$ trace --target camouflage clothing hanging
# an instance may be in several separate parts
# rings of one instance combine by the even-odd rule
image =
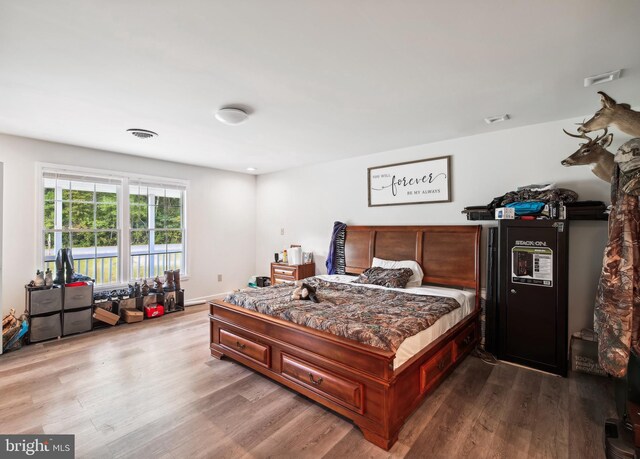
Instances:
[[[599,336],[599,364],[609,373],[617,377],[622,377],[626,374],[630,350],[640,356],[639,330],[640,326],[640,254],[638,244],[640,236],[640,208],[638,204],[638,197],[624,192],[620,168],[616,166],[611,187],[612,208],[609,218],[609,242],[605,248],[602,271],[597,291],[594,318],[594,327]]]

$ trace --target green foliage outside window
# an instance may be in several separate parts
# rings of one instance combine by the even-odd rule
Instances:
[[[63,231],[63,246],[80,248],[117,246],[117,242],[112,231],[101,231],[95,232],[92,230],[116,230],[118,218],[117,199],[116,193],[84,191],[62,189],[62,213],[60,226],[56,228],[55,221],[55,190],[51,188],[44,188],[44,230],[63,229]],[[149,245],[149,209],[155,217],[155,244],[182,244],[182,222],[180,198],[166,197],[156,197],[153,205],[149,207],[147,196],[130,194],[131,245]],[[68,232],[64,230],[88,230],[88,232]],[[45,247],[47,244],[47,236],[45,236]],[[136,231],[142,229],[147,231]]]

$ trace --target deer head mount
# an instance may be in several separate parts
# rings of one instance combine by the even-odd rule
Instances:
[[[629,104],[619,104],[605,93],[600,91],[600,93],[602,108],[596,112],[592,118],[587,121],[582,123],[578,129],[579,133],[586,133],[606,128],[612,125],[614,125],[622,131],[635,137],[640,137],[640,113],[631,109]]]
[[[563,130],[569,136],[586,140],[586,142],[581,144],[579,149],[560,163],[567,167],[579,165],[591,165],[592,172],[599,178],[610,183],[615,169],[614,155],[605,149],[611,144],[613,138],[613,134],[608,134],[606,127],[604,133],[592,139],[583,132],[579,134],[572,134]]]

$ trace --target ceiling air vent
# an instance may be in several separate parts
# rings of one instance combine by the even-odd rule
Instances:
[[[490,124],[498,123],[501,122],[506,121],[510,119],[510,115],[506,114],[503,115],[495,116],[484,118],[485,123]]]
[[[133,128],[131,129],[127,129],[127,132],[131,133],[134,136],[141,139],[146,139],[156,137],[159,135],[157,133],[149,130]]]
[[[584,87],[588,87],[594,85],[601,84],[616,80],[620,78],[622,70],[620,69],[613,71],[588,77],[584,79]]]

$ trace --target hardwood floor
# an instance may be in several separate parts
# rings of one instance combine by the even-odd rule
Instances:
[[[343,418],[230,360],[217,360],[209,357],[208,313],[204,305],[150,322],[132,324],[52,342],[28,346],[19,351],[0,356],[0,433],[75,433],[77,457],[196,458],[328,457],[487,458],[603,458],[602,427],[604,419],[615,415],[611,380],[574,373],[564,379],[504,364],[491,366],[474,357],[468,357],[407,421],[393,450],[386,452],[365,441],[359,430]]]

